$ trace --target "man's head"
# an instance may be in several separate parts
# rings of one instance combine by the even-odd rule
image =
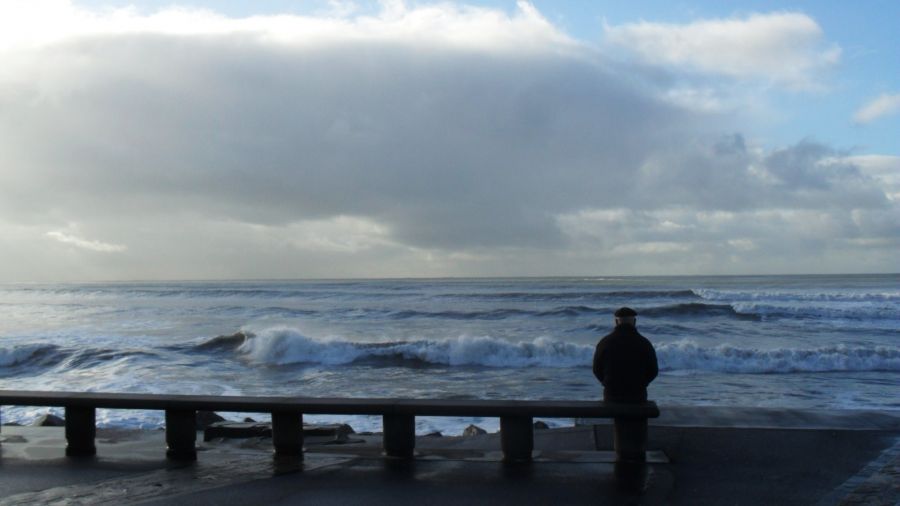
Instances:
[[[636,323],[636,319],[637,313],[632,309],[627,307],[623,307],[619,309],[614,312],[615,319],[615,323],[618,327],[618,325],[626,324],[634,326]]]

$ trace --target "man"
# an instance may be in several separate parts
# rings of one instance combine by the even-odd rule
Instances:
[[[604,401],[613,402],[643,402],[647,400],[647,386],[658,375],[658,365],[655,351],[651,343],[636,330],[636,313],[632,308],[624,307],[615,311],[615,329],[601,340],[596,348],[593,360],[593,373],[604,386]]]
[[[604,401],[622,403],[637,403],[647,401],[647,386],[658,375],[658,365],[655,351],[651,343],[636,330],[636,312],[630,308],[624,307],[614,312],[616,328],[598,343],[593,360],[593,373],[604,386]],[[645,464],[648,432],[646,418],[615,418],[613,438],[617,458],[614,469],[619,487],[633,491],[642,490],[646,484],[647,469]]]

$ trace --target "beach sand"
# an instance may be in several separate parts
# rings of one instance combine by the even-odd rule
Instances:
[[[65,458],[64,430],[57,427],[2,427],[0,450],[0,504],[299,504],[694,504],[898,504],[900,500],[900,413],[828,412],[662,406],[663,417],[651,423],[646,490],[641,494],[618,491],[614,475],[611,427],[606,420],[573,427],[535,431],[535,461],[530,464],[503,464],[497,433],[468,437],[418,437],[416,458],[410,461],[382,458],[379,435],[352,435],[350,444],[333,444],[331,437],[307,438],[304,462],[273,460],[270,439],[260,438],[204,441],[198,436],[198,461],[184,465],[165,460],[163,430],[98,430],[96,458]]]

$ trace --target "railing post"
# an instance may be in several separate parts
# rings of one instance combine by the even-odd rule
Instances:
[[[303,443],[302,414],[297,412],[272,412],[272,431],[274,451],[276,457],[292,457],[303,458]]]
[[[527,461],[531,460],[534,443],[533,438],[533,426],[531,417],[523,416],[500,417],[501,446],[504,454],[504,460],[509,461]]]
[[[616,454],[616,460],[622,462],[644,462],[646,459],[646,452],[648,433],[648,423],[646,418],[614,418],[614,447]]]
[[[96,434],[95,415],[95,407],[73,406],[65,406],[65,433],[67,442],[66,455],[73,457],[92,456],[96,454],[95,439]]]
[[[383,443],[385,454],[391,457],[399,457],[408,458],[413,456],[415,445],[415,419],[414,415],[386,414],[383,417]]]
[[[614,418],[614,446],[616,454],[616,461],[614,467],[617,485],[620,489],[632,492],[639,492],[645,489],[648,475],[646,460],[646,452],[648,433],[648,423],[646,418]]]
[[[165,411],[166,426],[167,458],[174,460],[191,461],[196,460],[196,452],[195,443],[197,434],[196,427],[196,410],[183,410],[171,409]]]

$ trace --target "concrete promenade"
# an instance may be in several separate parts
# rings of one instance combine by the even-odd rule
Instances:
[[[604,424],[535,431],[535,461],[530,464],[503,464],[497,434],[468,437],[419,437],[416,458],[409,461],[381,457],[381,437],[352,435],[348,444],[336,444],[329,438],[307,438],[305,461],[274,462],[269,439],[217,440],[199,443],[198,462],[178,465],[165,460],[163,431],[98,430],[96,458],[65,458],[63,429],[54,427],[2,427],[0,450],[0,504],[300,504],[811,504],[898,504],[900,497],[900,414],[662,407],[663,417],[651,423],[647,485],[643,494],[619,492],[615,486],[611,426]]]

